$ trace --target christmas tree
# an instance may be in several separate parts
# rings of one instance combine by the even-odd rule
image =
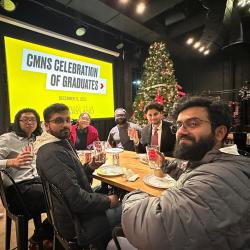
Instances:
[[[150,45],[148,58],[144,61],[144,71],[142,76],[142,80],[133,104],[133,108],[134,112],[131,120],[136,123],[142,126],[148,123],[146,119],[143,112],[144,106],[153,101],[160,103],[164,106],[164,113],[166,117],[171,114],[174,104],[179,97],[180,96],[185,95],[185,93],[181,91],[182,87],[178,85],[174,74],[173,63],[171,59],[169,54],[166,49],[166,44],[162,42],[156,42]]]

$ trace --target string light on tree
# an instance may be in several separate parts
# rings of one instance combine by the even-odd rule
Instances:
[[[177,99],[181,96],[185,95],[180,85],[177,85],[177,81],[174,74],[173,63],[167,50],[166,49],[166,44],[162,42],[156,42],[150,45],[148,53],[150,55],[146,59],[144,63],[144,71],[142,77],[142,81],[133,105],[134,112],[131,118],[133,122],[134,122],[143,126],[148,123],[143,113],[144,106],[151,101],[155,101],[164,105],[164,112],[167,117],[172,111],[173,105]]]

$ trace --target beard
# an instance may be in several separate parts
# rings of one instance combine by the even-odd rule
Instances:
[[[201,138],[196,142],[195,140],[196,139],[191,136],[183,136],[176,141],[174,152],[174,157],[178,158],[179,159],[193,161],[199,161],[203,158],[205,154],[213,148],[215,144],[215,138],[213,134],[209,135],[209,136]],[[182,144],[181,145],[180,140],[184,138],[192,141],[192,144]]]
[[[69,128],[65,128],[57,132],[54,131],[50,131],[50,133],[54,136],[59,139],[68,139],[70,135],[70,130]]]
[[[127,120],[125,119],[127,118],[118,118],[116,119],[115,120],[115,121],[117,125],[121,125],[125,124]]]

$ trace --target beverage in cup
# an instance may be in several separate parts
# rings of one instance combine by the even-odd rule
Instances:
[[[80,160],[82,164],[85,164],[90,162],[91,160],[92,153],[91,150],[84,150],[80,152],[79,155]]]
[[[158,169],[154,169],[154,174],[156,177],[163,178],[164,176],[164,174],[161,168],[156,168]]]
[[[106,159],[105,146],[106,142],[104,141],[96,141],[93,143],[94,149],[95,162],[100,163],[105,163]]]
[[[151,145],[150,146],[146,146],[146,149],[148,161],[149,167],[153,169],[158,169],[160,168],[159,164],[158,159],[159,146]]]
[[[33,154],[33,143],[29,142],[28,144],[23,147],[22,151],[25,152],[30,152],[28,153]]]
[[[119,153],[116,153],[112,154],[112,165],[115,166],[119,166]]]

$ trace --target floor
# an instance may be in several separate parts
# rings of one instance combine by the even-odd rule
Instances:
[[[3,217],[0,218],[0,250],[4,250],[5,248],[5,226],[6,218],[4,209],[2,208],[2,204],[1,204],[0,205],[0,212],[3,212]],[[14,249],[16,246],[16,239],[15,224],[13,221],[12,225],[11,236],[11,240],[10,249]],[[29,223],[29,238],[31,237],[34,231],[34,227],[33,220],[30,220]],[[46,218],[46,214],[43,214],[42,217],[43,219]],[[1,201],[0,202],[1,203]]]

